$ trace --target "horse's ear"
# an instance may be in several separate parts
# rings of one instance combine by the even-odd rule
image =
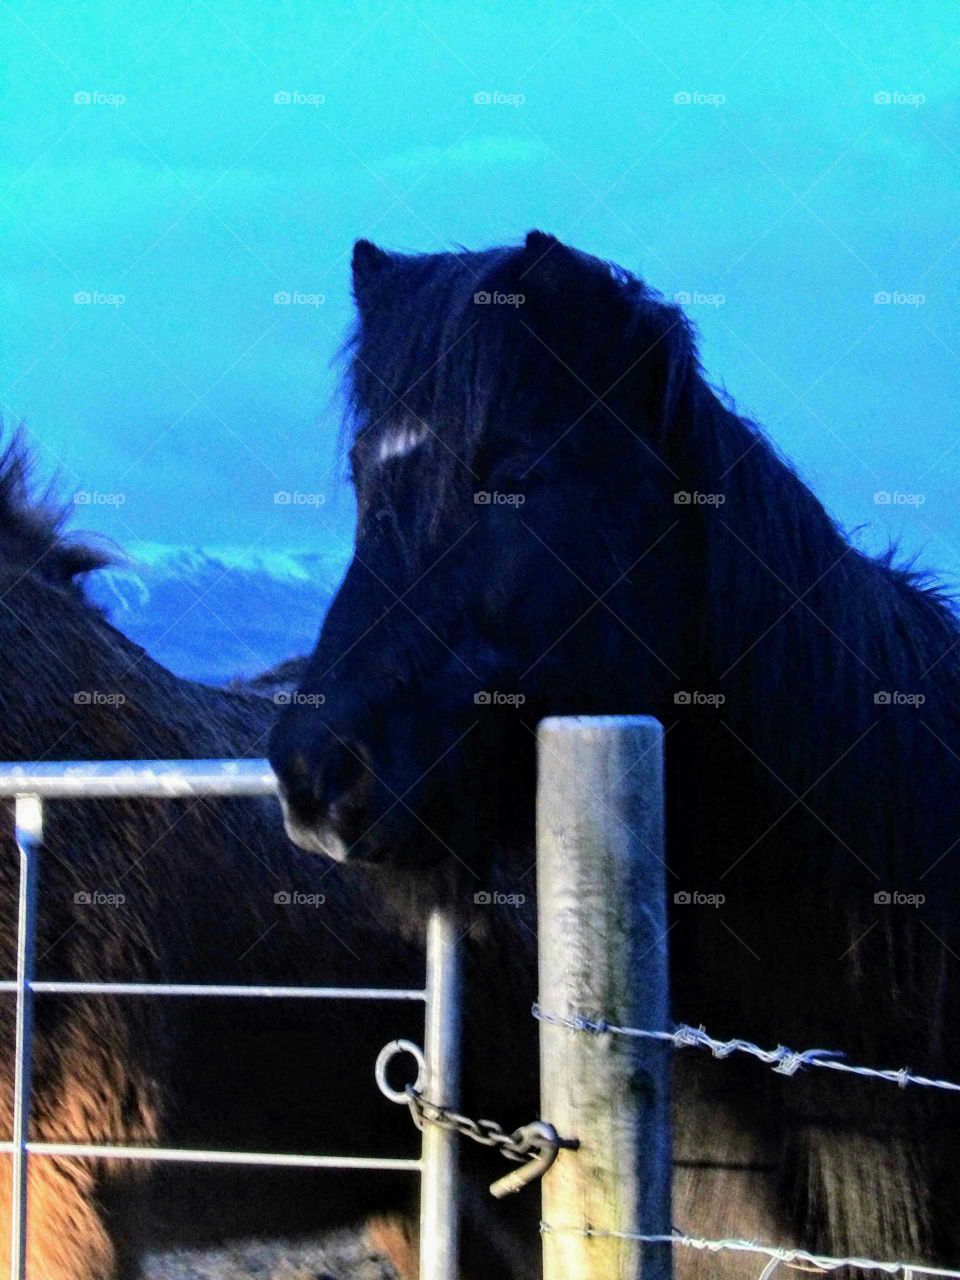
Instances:
[[[538,230],[530,230],[525,239],[525,254],[532,261],[539,260],[553,250],[562,248],[561,242],[554,235]]]
[[[570,272],[576,269],[578,254],[554,236],[539,230],[532,230],[526,236],[522,256],[521,281],[525,281],[532,286],[535,282],[542,294],[550,295],[569,286]]]
[[[355,297],[359,300],[369,282],[386,266],[390,259],[390,255],[367,239],[358,239],[354,244],[352,256],[352,276]]]

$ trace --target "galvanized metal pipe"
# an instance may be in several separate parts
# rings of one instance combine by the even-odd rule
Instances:
[[[42,803],[37,795],[21,793],[15,800],[15,835],[19,853],[19,879],[17,938],[17,961],[12,1136],[10,1274],[11,1280],[26,1280],[27,1271],[28,1149],[30,1115],[33,1000],[31,985],[34,975],[36,944],[36,907],[43,819]]]
[[[461,967],[455,926],[449,917],[436,912],[429,921],[427,935],[427,982],[424,990],[374,988],[249,986],[212,984],[35,981],[34,974],[38,856],[42,840],[42,799],[139,798],[173,799],[200,796],[265,796],[275,794],[278,783],[266,760],[172,760],[0,763],[0,797],[15,798],[20,871],[16,981],[0,981],[0,992],[14,993],[17,1001],[13,1141],[0,1144],[0,1152],[12,1155],[11,1280],[26,1280],[28,1158],[33,1155],[285,1167],[395,1170],[421,1173],[421,1280],[457,1280],[458,1266],[457,1136],[431,1125],[424,1130],[421,1159],[305,1155],[35,1142],[29,1141],[30,1066],[33,1000],[36,994],[339,999],[375,999],[425,1002],[426,1092],[431,1099],[453,1107],[459,1103]]]
[[[30,1156],[34,1155],[193,1164],[238,1165],[265,1167],[286,1167],[308,1169],[369,1169],[408,1172],[419,1172],[422,1166],[421,1161],[413,1158],[363,1157],[251,1152],[182,1148],[159,1148],[131,1146],[42,1142],[27,1142],[23,1147]],[[17,1143],[0,1143],[0,1153],[16,1153]]]
[[[269,985],[189,984],[61,981],[33,981],[28,984],[33,994],[82,995],[118,995],[174,997],[221,997],[307,999],[418,1001],[426,1000],[426,991],[418,989],[274,986]],[[17,981],[1,981],[0,993],[18,991]]]
[[[458,931],[452,917],[446,912],[434,911],[429,918],[427,933],[427,966],[424,1057],[426,1061],[423,1095],[431,1101],[454,1109],[459,1106],[461,1034],[462,967]],[[458,1134],[428,1123],[423,1130],[421,1162],[422,1174],[420,1228],[420,1280],[458,1280]]]
[[[275,794],[278,782],[267,759],[225,759],[193,760],[175,759],[171,760],[127,760],[44,763],[0,762],[0,796],[14,796],[27,793],[44,798],[81,799],[96,797],[135,797],[172,798],[202,796],[254,796]]]

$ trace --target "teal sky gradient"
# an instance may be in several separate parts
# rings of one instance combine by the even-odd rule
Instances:
[[[534,225],[637,271],[666,294],[723,295],[723,304],[694,303],[707,369],[772,435],[842,522],[875,547],[896,536],[925,563],[960,577],[960,417],[956,408],[960,355],[960,13],[940,3],[862,5],[841,0],[669,4],[343,2],[264,5],[243,0],[59,4],[0,2],[0,45],[5,71],[0,298],[4,313],[0,379],[6,421],[26,420],[46,473],[60,465],[65,489],[124,495],[123,505],[88,504],[78,520],[130,545],[141,541],[302,549],[350,539],[351,496],[334,482],[337,420],[335,353],[350,318],[348,257],[356,236],[412,251],[513,241]],[[276,506],[276,490],[323,492],[324,505]],[[276,292],[324,295],[320,305],[274,303]],[[73,301],[81,293],[125,296],[121,306]],[[924,299],[877,304],[878,291]],[[877,491],[921,496],[877,504]],[[482,92],[513,100],[476,104]]]

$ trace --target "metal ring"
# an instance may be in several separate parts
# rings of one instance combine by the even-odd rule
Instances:
[[[392,1102],[406,1104],[409,1100],[406,1091],[396,1091],[388,1084],[386,1076],[388,1064],[398,1053],[408,1053],[413,1056],[417,1064],[417,1075],[412,1087],[418,1091],[421,1087],[426,1069],[425,1059],[422,1049],[412,1041],[404,1039],[397,1039],[386,1044],[378,1055],[375,1066],[375,1074],[376,1082],[382,1094]]]

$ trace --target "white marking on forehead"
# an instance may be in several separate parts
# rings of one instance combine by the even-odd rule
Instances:
[[[377,457],[378,462],[382,464],[391,459],[405,456],[425,441],[430,433],[426,427],[419,424],[413,425],[403,425],[387,432],[379,442]]]

